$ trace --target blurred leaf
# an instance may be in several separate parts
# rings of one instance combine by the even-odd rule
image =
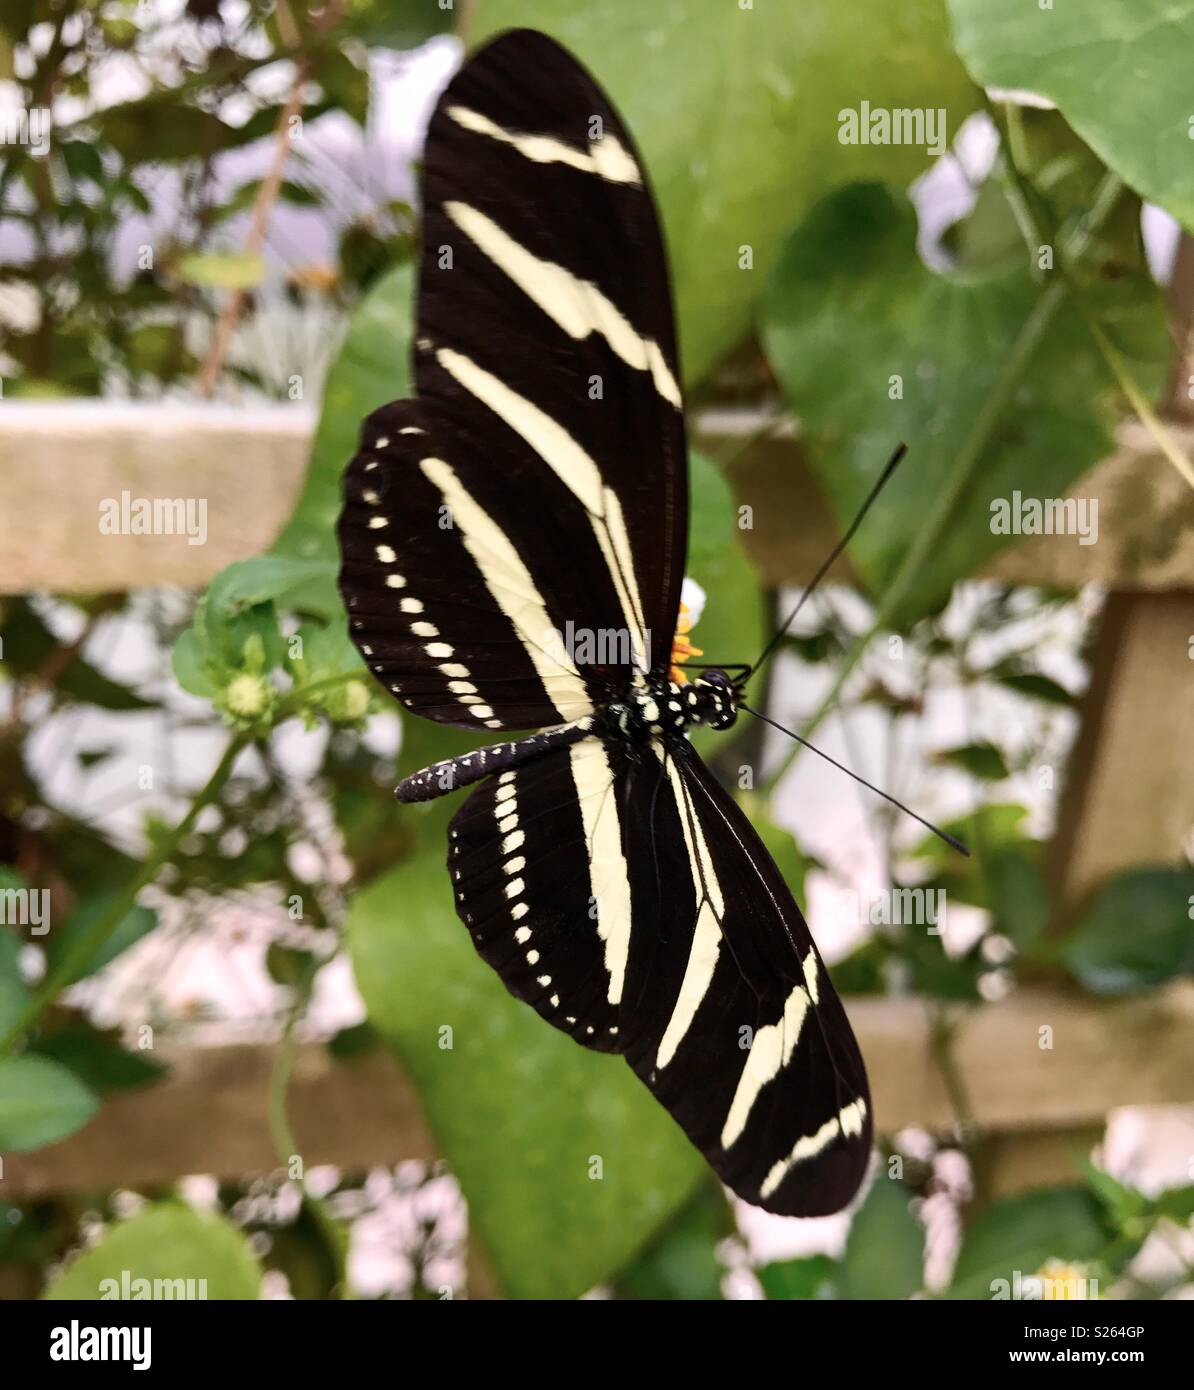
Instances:
[[[585,1050],[507,994],[499,979],[475,954],[467,931],[455,915],[446,867],[446,810],[435,807],[416,821],[424,850],[356,896],[348,923],[348,944],[371,1021],[400,1055],[418,1090],[437,1144],[462,1187],[473,1224],[509,1297],[574,1298],[616,1273],[684,1203],[706,1172],[702,1159],[621,1058]],[[453,1029],[451,1049],[440,1047],[444,1027]],[[591,1178],[591,1164],[600,1159],[603,1176]]]
[[[949,897],[993,910],[989,884],[984,869],[987,862],[1000,850],[1035,844],[1024,835],[1023,825],[1028,815],[1027,807],[1014,803],[992,803],[981,807],[971,815],[947,823],[942,828],[967,844],[972,856],[966,859],[930,832],[910,852],[910,857],[930,863],[934,869],[934,886],[945,887]]]
[[[15,933],[6,927],[0,927],[0,1035],[5,1034],[20,1014],[28,999],[28,991],[24,983],[20,968],[21,941]],[[7,866],[0,866],[0,893],[20,888],[23,883],[19,876],[8,871]]]
[[[175,642],[172,652],[172,667],[175,678],[183,689],[196,696],[209,699],[215,695],[218,688],[210,661],[211,654],[204,642],[202,635],[194,628],[189,628],[181,633]]]
[[[62,157],[72,179],[86,178],[101,186],[105,183],[105,175],[100,154],[92,143],[81,140],[67,140],[57,145],[57,151]]]
[[[265,260],[260,255],[241,252],[210,252],[206,253],[185,255],[176,268],[181,279],[202,288],[229,290],[249,290],[261,284],[266,274]]]
[[[314,565],[324,561],[328,570],[292,592],[290,601],[310,612],[327,616],[343,611],[335,584],[338,557],[335,527],[341,504],[341,476],[356,447],[364,418],[376,408],[409,393],[413,273],[409,265],[390,272],[364,299],[353,316],[343,345],[329,375],[305,486],[289,522],[271,550],[270,559],[290,558]]]
[[[997,929],[1013,941],[1021,952],[1028,951],[1043,935],[1049,919],[1050,907],[1048,892],[1040,869],[1027,853],[1017,848],[1009,848],[995,853],[985,861],[984,868],[990,891],[990,903]]]
[[[697,581],[707,597],[704,610],[690,637],[704,654],[695,660],[705,663],[754,661],[765,641],[764,610],[757,576],[739,541],[733,494],[723,474],[707,456],[693,449],[689,455],[690,518],[687,575]],[[726,741],[724,732],[699,728],[693,730],[693,744],[704,757]]]
[[[8,609],[0,633],[4,654],[4,665],[8,675],[30,676],[38,672],[61,644],[27,601],[21,600]],[[121,712],[154,708],[153,703],[142,698],[130,689],[107,678],[85,661],[76,658],[56,679],[55,688],[61,694],[112,712]]]
[[[1114,878],[1103,888],[1090,911],[1062,945],[1060,954],[1065,965],[1088,989],[1100,994],[1126,994],[1158,985],[1194,970],[1194,869],[1156,868],[1135,869]]]
[[[1165,1190],[1152,1200],[1151,1205],[1153,1213],[1185,1225],[1194,1216],[1194,1184]]]
[[[61,927],[53,926],[45,942],[48,969],[54,969],[79,939],[89,933],[108,912],[116,893],[93,898],[79,905]],[[71,977],[67,984],[98,971],[156,927],[157,915],[155,910],[136,904],[124,917],[102,946],[81,971]]]
[[[913,992],[942,999],[976,1003],[980,998],[979,979],[985,968],[977,944],[961,956],[950,955],[945,949],[941,935],[928,935],[925,928],[913,927],[896,943],[895,953],[910,972],[909,987]]]
[[[993,679],[999,684],[1017,693],[1050,704],[1071,708],[1074,703],[1074,697],[1064,686],[1039,673],[1011,673],[994,675]]]
[[[363,40],[371,46],[403,50],[413,49],[436,35],[448,31],[452,26],[455,16],[452,7],[429,3],[425,0],[355,0],[342,23],[344,30]]]
[[[179,101],[177,92],[154,87],[147,96],[104,108],[89,117],[88,124],[94,126],[99,142],[109,144],[119,152],[126,165],[150,163],[176,163],[192,158],[200,151],[212,153],[246,142],[245,131],[231,128],[212,113]]]
[[[617,1276],[616,1289],[619,1297],[656,1301],[661,1300],[708,1301],[722,1299],[721,1284],[726,1272],[716,1253],[718,1244],[734,1232],[734,1222],[720,1185],[714,1182],[706,1182],[679,1215]]]
[[[841,1267],[841,1296],[850,1299],[907,1299],[923,1286],[924,1229],[909,1206],[909,1190],[881,1172],[852,1220]]]
[[[966,459],[975,426],[998,389],[1023,330],[1043,293],[1025,265],[983,273],[935,274],[917,255],[917,218],[906,197],[877,184],[854,184],[818,203],[789,241],[771,279],[761,325],[768,358],[806,433],[806,454],[843,524],[853,516],[897,439],[915,440],[916,461],[884,495],[885,525],[860,530],[850,555],[874,593],[885,592],[941,495],[949,491]],[[977,464],[924,565],[903,594],[891,625],[901,628],[942,603],[954,581],[971,573],[1015,537],[994,533],[992,504],[1007,500],[1031,478],[1033,497],[1056,497],[1109,450],[1119,409],[1117,389],[1078,308],[1070,299],[1059,307],[982,442]],[[1118,340],[1145,395],[1159,389],[1168,351],[1160,294],[1145,276],[1124,273],[1085,291],[1088,307]]]
[[[162,1202],[110,1227],[97,1244],[78,1255],[47,1289],[44,1297],[55,1300],[98,1300],[106,1293],[105,1281],[116,1281],[110,1287],[118,1298],[125,1280],[169,1281],[169,1288],[177,1290],[179,1280],[206,1280],[206,1298],[214,1300],[256,1300],[260,1295],[261,1270],[243,1234],[223,1218],[202,1214],[180,1203]]]
[[[956,765],[977,778],[990,781],[1004,780],[1010,775],[1001,751],[991,743],[981,743],[935,752],[934,761]]]
[[[66,1068],[46,1058],[26,1053],[18,1056],[0,1058],[0,1151],[23,1152],[59,1141],[83,1126],[95,1112],[99,1103],[94,1093]]]
[[[1071,125],[1125,182],[1146,198],[1162,206],[1189,228],[1194,228],[1194,170],[1190,158],[1190,87],[1174,54],[1194,49],[1194,3],[1190,0],[1136,0],[1127,8],[1118,0],[1085,0],[1080,7],[1057,6],[1046,10],[1014,0],[948,0],[957,50],[979,84],[1039,92],[1055,102]],[[1133,100],[1123,100],[1124,74],[1131,74]]]
[[[126,1050],[114,1035],[100,1031],[85,1021],[75,1022],[38,1038],[34,1046],[35,1054],[49,1058],[65,1067],[90,1088],[99,1093],[129,1089],[156,1080],[166,1072],[166,1067],[144,1053]]]
[[[314,956],[308,951],[292,948],[275,941],[267,947],[265,961],[267,972],[275,983],[293,989],[302,985],[314,972],[316,965]]]
[[[328,47],[320,54],[311,74],[322,87],[327,100],[361,126],[367,125],[369,110],[369,72],[367,67],[358,67],[341,47]]]
[[[377,1047],[381,1041],[378,1031],[367,1021],[341,1029],[327,1040],[327,1050],[337,1061],[346,1061],[365,1055]]]
[[[974,108],[976,96],[950,49],[942,0],[911,0],[866,11],[866,43],[860,43],[857,13],[833,0],[805,0],[798,6],[759,3],[746,10],[732,3],[695,6],[682,0],[657,0],[645,6],[576,5],[575,0],[486,0],[471,23],[469,39],[477,44],[509,27],[528,26],[547,32],[570,48],[610,93],[640,149],[661,209],[677,302],[682,359],[688,381],[698,381],[749,332],[753,308],[789,228],[818,197],[846,179],[884,176],[896,183],[909,183],[932,159],[924,146],[843,144],[839,139],[842,108],[856,109],[863,93],[873,107],[947,109],[950,131]],[[752,253],[753,269],[739,269],[744,246]]]
[[[1010,1287],[1015,1273],[1025,1277],[1033,1275],[1050,1259],[1082,1261],[1096,1258],[1109,1238],[1109,1231],[1101,1215],[1099,1203],[1093,1194],[1080,1186],[1058,1186],[996,1201],[982,1211],[966,1230],[946,1298],[989,1299],[997,1292],[994,1281],[1005,1280]]]
[[[840,1265],[824,1253],[765,1265],[758,1270],[758,1277],[769,1300],[806,1300],[836,1297]]]
[[[737,798],[763,843],[775,862],[794,897],[800,902],[804,896],[806,875],[810,866],[791,830],[776,823],[769,813],[770,799],[758,793],[738,792]]]
[[[889,954],[888,943],[879,935],[872,935],[848,955],[828,967],[833,984],[839,995],[847,996],[870,993],[886,993],[887,987],[884,966]]]

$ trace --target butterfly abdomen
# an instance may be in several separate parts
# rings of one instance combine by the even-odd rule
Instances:
[[[593,717],[587,716],[570,724],[440,761],[403,779],[394,790],[398,802],[409,803],[428,801],[474,783],[487,776],[521,764],[548,751],[575,743],[591,734],[594,723]]]

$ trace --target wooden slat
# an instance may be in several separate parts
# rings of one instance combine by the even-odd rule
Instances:
[[[118,591],[161,584],[200,588],[228,563],[262,552],[277,535],[292,510],[303,481],[315,416],[303,407],[234,408],[218,406],[5,402],[0,403],[0,514],[4,527],[4,563],[0,568],[0,593]],[[206,502],[207,534],[204,544],[192,545],[185,536],[129,536],[100,534],[100,504],[127,491],[132,498],[187,498]]]
[[[0,514],[5,524],[5,563],[0,569],[0,593],[118,591],[155,584],[201,586],[229,562],[264,550],[279,532],[299,492],[309,456],[315,413],[304,405],[238,409],[223,406],[0,402]],[[1037,537],[1020,541],[998,557],[988,572],[1006,581],[1074,587],[1094,579],[1115,587],[1194,587],[1194,493],[1161,456],[1141,425],[1128,423],[1121,431],[1119,448],[1073,490],[1100,500],[1098,544],[1080,547],[1075,538]],[[754,526],[742,536],[766,581],[773,585],[806,581],[831,547],[838,530],[790,435],[748,447],[730,471],[741,500],[754,508]],[[191,547],[183,538],[101,536],[98,523],[100,502],[128,491],[132,497],[193,497],[207,500],[208,536],[205,545]],[[760,417],[749,411],[710,411],[696,417],[693,430],[702,446],[719,456],[729,455],[757,430]],[[1188,454],[1194,453],[1194,427],[1175,427],[1175,435]],[[850,578],[849,565],[843,561],[835,575]]]
[[[964,1013],[955,1052],[980,1128],[1005,1136],[1051,1134],[1077,1148],[1111,1107],[1194,1101],[1189,1059],[1194,1053],[1194,984],[1129,1000],[1103,1003],[1081,996],[1034,989]],[[7,1200],[58,1191],[163,1185],[194,1171],[232,1178],[267,1172],[278,1166],[266,1129],[266,1089],[272,1054],[266,1047],[240,1046],[180,1052],[168,1079],[152,1087],[110,1098],[90,1125],[64,1142],[30,1154],[5,1157],[3,1191]],[[435,1153],[413,1090],[396,1061],[379,1051],[347,1064],[332,1061],[322,1047],[308,1045],[299,1050],[291,1093],[291,1119],[306,1164],[331,1163],[352,1171]],[[913,1124],[948,1132],[955,1119],[930,1049],[927,1011],[919,999],[860,998],[848,1004],[870,1071],[878,1125],[887,1133]],[[1042,1027],[1052,1028],[1052,1050],[1039,1047]]]
[[[108,1095],[94,1120],[68,1140],[28,1154],[5,1154],[2,1190],[7,1197],[84,1189],[158,1188],[190,1173],[211,1173],[225,1180],[270,1172],[280,1166],[267,1127],[269,1079],[273,1063],[273,1048],[240,1044],[226,1047],[183,1049],[169,1055],[170,1077],[148,1087]],[[415,1090],[397,1063],[381,1050],[345,1063],[334,1061],[322,1046],[306,1045],[298,1048],[289,1093],[289,1117],[305,1166],[331,1164],[353,1170],[406,1158],[431,1159],[435,1152],[421,1114]]]
[[[1151,593],[1123,592],[1109,595],[1092,653],[1091,681],[1080,708],[1081,728],[1065,773],[1056,832],[1049,850],[1049,868],[1055,911],[1052,929],[1056,934],[1070,926],[1097,886],[1116,872],[1141,865],[1181,863],[1194,820],[1194,708],[1194,592]]]
[[[1137,422],[1120,427],[1117,450],[1075,484],[1065,495],[1098,500],[1098,543],[1083,546],[1076,537],[1030,536],[1007,546],[981,573],[1006,582],[1074,588],[1093,581],[1112,587],[1148,589],[1194,588],[1194,492],[1157,449],[1150,433]],[[839,533],[825,501],[802,462],[795,439],[781,438],[754,444],[729,469],[739,500],[753,506],[753,528],[742,533],[745,546],[766,581],[774,586],[807,582]],[[732,450],[734,438],[750,428],[748,423],[717,415],[704,418],[701,443],[716,454]],[[1171,425],[1171,432],[1188,457],[1194,457],[1194,427]],[[830,575],[848,583],[854,574],[844,561]],[[915,440],[903,471],[915,471]],[[885,460],[875,459],[876,476]],[[1028,483],[1024,495],[1034,495]]]

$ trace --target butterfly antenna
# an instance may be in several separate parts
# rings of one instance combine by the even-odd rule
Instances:
[[[849,544],[871,506],[907,452],[906,444],[900,443],[887,463],[880,476],[872,487],[857,514],[844,535],[819,568],[789,615],[772,637],[755,662],[735,684],[741,688],[749,677],[759,670],[770,657],[789,630],[805,603],[833,564]]]
[[[920,823],[950,846],[965,856],[970,858],[970,852],[964,843],[918,814],[906,805],[860,776],[798,734],[744,703],[739,703],[738,708],[747,712],[778,731],[787,735],[825,760]]]

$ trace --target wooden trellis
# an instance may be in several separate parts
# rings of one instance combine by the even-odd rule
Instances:
[[[148,585],[202,586],[227,563],[262,551],[280,530],[301,488],[314,420],[306,409],[4,403],[0,408],[0,512],[5,528],[0,592],[117,592]],[[1194,818],[1194,497],[1138,424],[1123,427],[1116,451],[1074,489],[1100,501],[1100,544],[1084,548],[1027,539],[1003,552],[986,572],[1005,581],[1071,587],[1097,580],[1111,591],[1096,639],[1090,688],[1081,705],[1081,730],[1064,786],[1050,868],[1061,925],[1099,880],[1130,865],[1178,861]],[[1129,1000],[1103,1003],[1059,988],[1019,990],[1004,1002],[951,1011],[960,1017],[957,1051],[978,1123],[993,1136],[992,1193],[1044,1183],[1071,1171],[1074,1154],[1090,1147],[1110,1106],[1194,1102],[1194,984]],[[168,1080],[109,1100],[90,1125],[60,1145],[6,1159],[3,1191],[8,1198],[72,1190],[160,1184],[196,1170],[230,1178],[270,1171],[275,1161],[265,1122],[268,1048],[226,1047],[175,1054]],[[292,1094],[293,1127],[308,1159],[356,1169],[435,1153],[413,1089],[394,1059],[381,1053],[340,1064],[315,1046],[299,1049]],[[765,580],[774,585],[805,581],[832,544],[834,525],[790,437],[758,443],[740,455],[731,472],[741,500],[753,504],[756,526],[745,538]],[[850,1010],[871,1070],[878,1120],[885,1131],[913,1124],[947,1129],[953,1118],[931,1046],[928,1004],[912,997],[850,1000]],[[107,536],[98,531],[99,505],[128,491],[133,496],[206,498],[208,539],[201,546],[176,536]],[[715,412],[697,421],[702,442],[716,453],[753,433],[756,422],[744,412]],[[1046,1055],[1037,1049],[1040,1026],[1052,1026],[1057,1045]],[[1194,454],[1194,428],[1176,428],[1179,445]]]

